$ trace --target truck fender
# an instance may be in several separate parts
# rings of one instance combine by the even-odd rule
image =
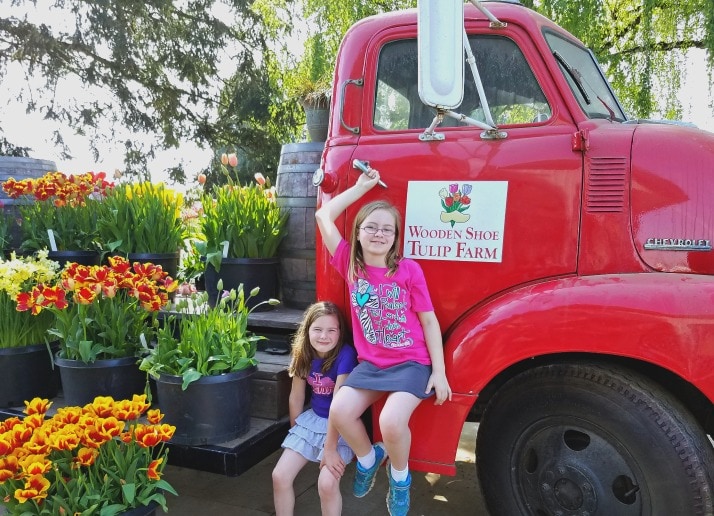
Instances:
[[[498,374],[518,362],[542,355],[566,353],[583,353],[627,357],[657,365],[672,372],[695,386],[710,400],[714,399],[714,282],[706,276],[654,273],[560,278],[526,286],[510,291],[474,309],[458,321],[449,332],[445,345],[445,360],[448,379],[454,392],[476,395]]]

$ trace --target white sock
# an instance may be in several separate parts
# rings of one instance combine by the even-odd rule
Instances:
[[[374,466],[376,461],[376,457],[374,447],[370,447],[370,452],[366,455],[361,457],[357,457],[359,463],[363,469],[368,469]]]
[[[400,470],[395,469],[393,465],[390,464],[391,471],[391,475],[394,480],[398,482],[402,482],[406,480],[409,473],[409,469],[407,465],[406,469]]]

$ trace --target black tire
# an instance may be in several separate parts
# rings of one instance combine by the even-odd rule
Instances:
[[[527,371],[509,380],[488,403],[480,424],[477,439],[477,469],[486,504],[492,516],[548,515],[567,516],[606,516],[655,515],[669,516],[712,515],[714,453],[708,437],[687,410],[663,389],[635,373],[616,367],[593,365],[556,364]]]

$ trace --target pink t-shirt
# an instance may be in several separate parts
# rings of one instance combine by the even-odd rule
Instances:
[[[402,259],[399,263],[397,270],[392,277],[386,277],[387,268],[366,266],[367,278],[358,277],[352,284],[347,278],[351,246],[343,239],[338,246],[330,263],[348,283],[354,343],[360,361],[368,361],[378,367],[385,368],[409,361],[414,361],[426,365],[431,363],[422,327],[417,313],[434,311],[421,266],[411,259]]]

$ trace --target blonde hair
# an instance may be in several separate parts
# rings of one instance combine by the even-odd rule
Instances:
[[[309,334],[310,326],[319,318],[323,316],[335,316],[338,322],[339,334],[337,345],[326,356],[323,363],[322,372],[327,372],[334,363],[344,343],[346,325],[343,315],[337,305],[328,301],[314,303],[306,309],[301,323],[292,341],[291,360],[288,370],[289,375],[305,379],[310,374],[312,360],[318,356],[310,343]]]
[[[394,239],[392,246],[388,252],[385,259],[388,270],[386,276],[390,277],[396,272],[400,258],[399,254],[401,235],[400,236],[401,218],[400,213],[393,205],[386,201],[378,200],[364,205],[358,212],[354,220],[350,241],[351,245],[351,253],[349,261],[347,274],[350,282],[354,281],[359,276],[366,276],[366,271],[362,249],[359,239],[359,231],[362,224],[366,218],[374,212],[380,210],[388,211],[394,218],[395,230]]]

